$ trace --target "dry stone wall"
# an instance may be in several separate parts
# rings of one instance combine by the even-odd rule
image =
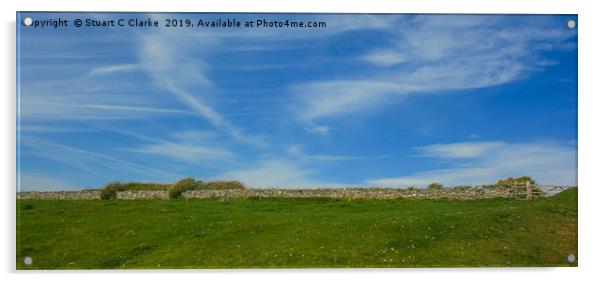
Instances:
[[[509,189],[491,189],[475,188],[473,189],[447,189],[435,190],[413,189],[256,189],[234,190],[201,190],[187,191],[182,194],[182,198],[241,198],[248,197],[267,198],[271,197],[290,198],[310,198],[314,197],[323,198],[356,199],[387,199],[404,198],[435,199],[439,198],[444,199],[465,199],[506,198],[515,196]]]
[[[274,197],[289,198],[309,198],[313,197],[347,199],[393,199],[398,198],[421,199],[457,199],[464,200],[498,198],[513,198],[521,197],[510,189],[502,187],[467,187],[432,190],[418,189],[362,189],[358,188],[316,189],[261,189],[201,190],[185,191],[180,197],[188,199],[221,198],[243,198],[247,197],[264,198]],[[59,192],[21,192],[17,194],[17,199],[77,200],[101,199],[99,191],[61,191]],[[121,191],[116,193],[116,198],[120,200],[159,199],[168,199],[168,191]]]
[[[17,199],[25,199],[48,200],[81,200],[100,199],[100,191],[51,191],[49,192],[21,192],[17,193]]]
[[[168,192],[166,191],[119,191],[117,192],[116,193],[116,199],[121,200],[127,200],[148,199],[168,199]]]

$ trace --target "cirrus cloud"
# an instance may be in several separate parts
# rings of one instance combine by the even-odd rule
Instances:
[[[474,185],[494,183],[497,179],[527,175],[532,177],[539,183],[561,185],[577,185],[576,171],[577,161],[577,153],[575,144],[556,142],[512,143],[497,141],[484,142],[465,142],[459,143],[437,144],[417,148],[418,151],[424,153],[424,157],[448,161],[447,167],[438,169],[420,171],[409,175],[388,177],[368,180],[366,182],[371,185],[391,187],[402,187],[417,186],[422,187],[434,182],[439,182],[448,185]]]
[[[302,106],[296,106],[298,119],[306,122],[368,111],[389,105],[406,96],[427,93],[445,93],[463,90],[491,87],[522,79],[550,65],[543,52],[553,50],[566,51],[569,44],[566,40],[576,35],[575,31],[557,25],[545,18],[540,18],[517,25],[506,24],[504,17],[478,16],[443,16],[439,15],[413,18],[402,21],[393,44],[385,48],[379,47],[359,57],[367,63],[366,69],[373,69],[371,75],[360,77],[342,77],[338,75],[336,79],[316,80],[298,84],[289,89],[302,101]]]

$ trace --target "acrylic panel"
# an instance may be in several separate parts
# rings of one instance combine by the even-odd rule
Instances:
[[[235,13],[151,13],[17,12],[17,269],[330,268],[577,266],[577,15]]]

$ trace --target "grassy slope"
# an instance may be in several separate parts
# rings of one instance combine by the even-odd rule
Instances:
[[[566,262],[566,254],[577,254],[577,190],[571,189],[551,198],[530,201],[502,199],[471,201],[393,200],[369,200],[355,201],[324,199],[241,199],[224,201],[216,199],[199,200],[81,201],[49,201],[21,200],[17,202],[17,268],[22,269],[116,268],[203,268],[244,267],[257,268],[280,267],[385,267],[464,266],[575,266]],[[33,258],[33,266],[25,266],[21,261],[26,255]],[[25,205],[31,205],[34,209],[26,209]]]

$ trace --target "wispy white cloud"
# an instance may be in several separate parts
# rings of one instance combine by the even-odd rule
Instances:
[[[150,154],[154,154],[188,162],[200,162],[204,161],[223,162],[231,161],[235,156],[235,154],[229,151],[212,147],[207,147],[198,145],[166,142],[161,142],[161,143],[142,145],[141,147],[131,150],[136,152]]]
[[[186,142],[197,142],[209,139],[216,137],[216,133],[211,131],[186,130],[182,130],[184,131],[176,131],[170,134],[172,138],[173,138],[179,141]]]
[[[186,114],[192,114],[186,111],[176,109],[162,108],[156,108],[133,106],[112,105],[102,104],[62,104],[62,106],[69,107],[76,107],[90,109],[95,109],[117,111],[129,111],[140,112],[161,113],[165,113]]]
[[[303,153],[301,147],[298,145],[292,145],[288,147],[287,152],[289,155],[294,156],[298,156],[303,155]]]
[[[465,142],[446,144],[435,144],[417,148],[418,151],[425,156],[428,156],[438,158],[471,158],[482,157],[483,155],[488,154],[497,149],[505,145],[503,142],[497,141],[492,142]]]
[[[69,190],[75,188],[70,182],[65,180],[59,179],[42,174],[30,173],[20,173],[19,176],[19,182],[20,184],[19,191],[52,191]]]
[[[110,74],[117,73],[132,71],[139,69],[139,66],[136,64],[122,64],[118,65],[112,65],[92,68],[88,74],[90,76],[106,75]]]
[[[156,177],[158,175],[174,178],[180,177],[180,175],[159,169],[120,159],[109,155],[60,144],[36,138],[21,138],[21,145],[28,148],[27,153],[39,158],[43,158],[66,164],[77,170],[83,170],[95,174],[100,173],[100,168],[103,167],[115,171],[130,171],[133,173]]]
[[[153,35],[146,35],[142,37],[142,46],[138,55],[143,69],[148,73],[155,83],[168,91],[200,116],[210,122],[213,126],[240,141],[260,146],[267,146],[261,137],[246,135],[237,127],[227,120],[205,101],[210,100],[213,92],[213,84],[204,73],[209,66],[199,57],[190,55],[193,45],[195,49],[201,46],[208,47],[216,41],[202,36],[192,37],[198,39],[194,45],[189,40],[173,39],[166,33],[158,33]],[[194,93],[188,89],[195,89]]]
[[[545,43],[552,49],[562,49],[565,41],[576,33],[561,26],[551,26],[546,22],[533,22],[527,27],[507,26],[498,22],[502,18],[492,17],[464,16],[439,16],[422,16],[401,24],[395,45],[385,48],[380,47],[359,57],[376,67],[374,74],[366,78],[338,78],[334,80],[313,81],[293,86],[290,90],[302,101],[301,105],[295,105],[299,119],[307,121],[353,113],[366,112],[393,103],[406,96],[421,93],[440,93],[495,86],[524,78],[533,72],[543,69],[549,60],[545,59],[536,45]]]
[[[390,187],[425,186],[429,183],[438,182],[448,185],[474,185],[492,183],[501,178],[514,177],[526,175],[530,176],[540,183],[564,185],[576,185],[576,148],[574,144],[567,144],[556,142],[524,143],[510,143],[497,141],[493,142],[472,142],[428,145],[417,150],[429,153],[426,157],[450,161],[454,159],[458,161],[447,168],[421,171],[413,174],[397,177],[390,177],[366,180],[367,184]]]
[[[45,133],[63,133],[86,132],[91,132],[96,130],[94,129],[81,127],[67,126],[60,126],[49,124],[39,125],[35,125],[24,125],[19,127],[18,130],[21,132]]]
[[[316,180],[315,177],[318,172],[316,170],[304,168],[298,165],[293,162],[280,159],[271,159],[258,162],[247,168],[237,169],[226,172],[216,176],[214,179],[232,179],[241,181],[250,187],[261,188],[309,188],[332,187],[345,187],[346,185],[342,184],[323,182]]]
[[[313,127],[306,127],[305,130],[310,133],[314,134],[323,135],[329,135],[331,131],[331,128],[327,126],[317,126]]]
[[[212,146],[205,144],[201,144],[200,142],[209,140],[216,135],[210,131],[199,131],[195,130],[175,131],[168,136],[172,139],[158,138],[138,133],[132,130],[125,130],[114,128],[101,127],[103,130],[135,138],[149,143],[123,149],[125,151],[162,156],[170,159],[193,163],[197,163],[205,161],[218,162],[223,162],[227,163],[232,161],[236,156],[233,152],[216,146]]]
[[[273,187],[302,187],[313,182],[309,177],[312,172],[311,170],[303,169],[288,162],[280,160],[269,160],[256,165],[250,168],[239,169],[230,171],[217,176],[216,179],[234,179],[239,180],[252,187],[264,188]]]
[[[326,161],[326,162],[331,161],[344,161],[353,160],[364,159],[364,157],[344,155],[340,155],[318,154],[306,154],[299,145],[291,145],[287,150],[288,155],[293,157],[301,161],[305,162]]]
[[[93,120],[114,119],[133,119],[148,118],[150,114],[164,114],[191,115],[192,113],[184,110],[169,108],[157,108],[124,104],[120,105],[110,104],[89,104],[84,101],[79,101],[79,98],[70,101],[69,97],[57,97],[46,100],[39,100],[31,101],[27,98],[27,102],[23,103],[21,107],[25,117],[32,118],[37,120],[44,119]]]
[[[351,17],[316,15],[310,18],[315,21],[323,20],[328,22],[328,28],[317,32],[309,30],[299,30],[293,33],[280,29],[264,29],[246,30],[240,33],[234,30],[226,32],[209,30],[202,32],[190,32],[185,30],[142,35],[142,45],[139,51],[139,65],[153,78],[154,82],[173,94],[181,101],[211,123],[216,128],[225,132],[239,141],[255,144],[260,147],[267,147],[267,143],[259,136],[249,135],[233,124],[211,104],[212,96],[216,89],[216,85],[208,78],[207,73],[212,67],[199,55],[198,50],[203,49],[205,53],[224,47],[226,41],[233,38],[248,37],[256,43],[261,42],[261,51],[266,51],[265,40],[275,43],[280,42],[284,39],[297,39],[309,37],[324,36],[356,30],[380,29],[389,27],[400,17],[390,16],[385,17],[370,15],[364,15]],[[328,134],[327,128],[317,128],[316,134]],[[284,17],[277,15],[271,15],[269,19],[280,19]],[[158,20],[162,19],[163,15],[151,15]]]
[[[21,89],[21,116],[37,120],[55,119],[85,121],[94,120],[146,118],[154,114],[195,114],[207,120],[215,127],[238,140],[264,148],[268,147],[267,142],[260,136],[247,133],[226,118],[231,114],[219,112],[215,106],[217,89],[206,73],[212,68],[204,59],[205,55],[224,46],[225,41],[246,36],[258,46],[266,47],[265,40],[270,40],[270,46],[275,46],[285,38],[300,38],[320,36],[359,29],[381,28],[390,25],[395,19],[391,17],[368,16],[350,17],[330,17],[323,15],[315,15],[315,20],[328,20],[329,27],[322,32],[308,31],[292,33],[280,30],[257,30],[241,32],[230,32],[206,30],[202,32],[185,30],[151,33],[133,33],[129,36],[113,37],[109,35],[97,36],[98,42],[126,42],[140,45],[133,50],[138,61],[113,64],[100,64],[98,59],[113,55],[111,50],[100,54],[94,51],[76,49],[79,53],[68,52],[58,57],[52,52],[44,54],[43,58],[75,58],[86,60],[82,63],[62,62],[58,64],[26,64],[19,70],[24,77],[34,77],[26,74],[29,68],[43,67],[43,71],[61,72],[54,80],[29,82]],[[121,81],[108,84],[104,76],[134,71],[141,71],[148,74],[154,83],[145,83],[143,87],[138,81]],[[72,49],[82,39],[77,37],[66,37],[59,40],[52,37],[45,37],[44,42],[51,45],[58,50]],[[156,89],[157,85],[173,95],[189,109],[183,110],[169,106],[173,100]],[[148,15],[161,21],[166,15],[150,14]],[[40,54],[23,54],[22,58],[32,58]],[[283,43],[277,48],[291,48],[290,44]],[[264,114],[264,112],[250,111],[250,115]],[[124,76],[110,76],[118,80]],[[231,115],[248,114],[237,112]],[[39,74],[41,70],[35,70],[35,75]],[[111,16],[103,15],[103,20]],[[91,65],[91,59],[96,59]]]
[[[347,81],[338,80],[334,81],[313,82],[305,85],[296,85],[291,89],[301,97],[302,103],[301,108],[297,110],[300,120],[309,121],[322,117],[337,116],[349,113],[365,111],[381,105],[390,98],[390,94],[395,92],[398,88],[397,85],[381,81]]]
[[[362,59],[372,64],[383,67],[387,67],[399,64],[404,62],[408,59],[402,52],[394,51],[384,49],[386,50],[380,50],[374,51],[362,57]]]
[[[315,155],[310,155],[304,156],[304,160],[313,161],[345,161],[352,160],[365,159],[362,157],[357,156],[339,155],[332,155],[319,154]]]

